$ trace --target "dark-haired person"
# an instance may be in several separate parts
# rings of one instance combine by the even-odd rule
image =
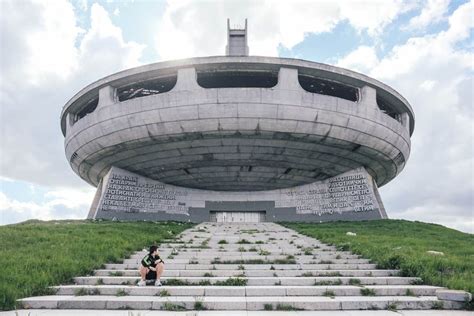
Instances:
[[[141,278],[137,285],[140,286],[146,286],[146,275],[151,271],[156,271],[156,279],[155,286],[161,286],[160,278],[163,272],[164,268],[164,261],[160,258],[157,246],[151,246],[147,255],[142,259],[139,271]]]

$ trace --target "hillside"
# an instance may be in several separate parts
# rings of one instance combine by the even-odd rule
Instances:
[[[25,223],[0,227],[0,239],[3,243],[0,252],[0,310],[9,310],[15,308],[15,299],[31,296],[48,295],[48,286],[71,283],[74,276],[86,275],[108,263],[118,262],[135,251],[173,237],[194,225],[175,222],[155,223],[142,222],[78,221],[30,221]],[[425,284],[437,285],[474,292],[474,235],[464,233],[438,225],[398,220],[380,220],[364,222],[336,222],[316,224],[302,223],[280,223],[303,234],[319,239],[323,242],[336,245],[340,250],[350,250],[377,263],[380,268],[389,269],[400,269],[403,276],[417,276],[422,278]],[[434,255],[426,252],[431,250],[444,253],[444,255]],[[352,231],[356,236],[345,235]]]
[[[403,276],[414,276],[421,277],[426,284],[442,286],[454,289],[466,290],[474,294],[474,235],[447,228],[440,225],[400,220],[378,220],[374,221],[350,222],[336,222],[315,224],[301,223],[279,223],[303,234],[316,238],[326,243],[333,244],[344,250],[349,250],[371,260],[381,268],[390,269],[400,269]],[[429,251],[441,252],[445,255],[427,253]],[[358,234],[355,236],[347,235],[347,231]]]
[[[109,262],[116,262],[120,259],[129,256],[132,252],[173,237],[193,225],[174,222],[157,223],[139,222],[77,221],[29,221],[24,223],[0,227],[0,238],[1,242],[0,255],[0,310],[9,310],[15,308],[16,299],[24,297],[48,294],[48,286],[71,282],[74,276],[87,274]]]

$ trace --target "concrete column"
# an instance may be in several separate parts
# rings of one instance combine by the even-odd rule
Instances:
[[[171,90],[174,91],[179,91],[194,90],[203,89],[198,85],[197,80],[197,76],[195,68],[184,68],[178,70],[176,86]]]
[[[379,109],[377,104],[376,97],[376,90],[373,88],[368,86],[364,86],[364,87],[360,89],[360,97],[359,104],[360,104],[369,108],[375,109]]]
[[[111,86],[107,86],[102,88],[99,90],[99,97],[98,108],[105,106],[111,105],[117,103],[116,90],[116,89]]]
[[[68,133],[70,129],[74,124],[74,115],[70,113],[67,113],[66,116],[66,134]]]
[[[281,67],[279,71],[278,78],[278,82],[275,88],[277,89],[288,90],[303,90],[298,80],[298,70],[296,69],[289,68],[285,68]]]
[[[410,131],[410,121],[409,114],[406,112],[399,114],[401,124],[409,131]]]

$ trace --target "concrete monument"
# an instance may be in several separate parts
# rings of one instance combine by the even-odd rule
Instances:
[[[392,88],[362,74],[329,65],[296,59],[249,56],[246,21],[243,29],[232,29],[228,23],[228,42],[225,56],[204,57],[155,63],[119,72],[94,82],[80,91],[64,106],[61,116],[61,127],[65,140],[66,156],[72,168],[82,179],[98,188],[88,218],[112,218],[132,220],[165,220],[246,222],[251,221],[317,221],[378,219],[387,217],[377,189],[401,173],[410,154],[410,137],[414,129],[414,114],[409,103]]]

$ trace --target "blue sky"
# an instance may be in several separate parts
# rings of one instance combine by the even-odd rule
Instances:
[[[0,82],[0,225],[32,219],[85,218],[95,189],[82,182],[71,170],[64,156],[63,139],[59,126],[59,114],[64,103],[84,86],[108,74],[139,65],[170,59],[223,54],[225,45],[226,19],[230,17],[232,24],[240,24],[248,17],[250,54],[300,58],[339,66],[366,74],[392,86],[408,99],[415,111],[416,123],[411,156],[404,171],[390,183],[380,189],[389,217],[438,223],[472,233],[474,228],[473,217],[473,156],[473,2],[444,0],[286,1],[96,1],[79,0],[74,1],[5,0],[0,2],[1,77]]]

